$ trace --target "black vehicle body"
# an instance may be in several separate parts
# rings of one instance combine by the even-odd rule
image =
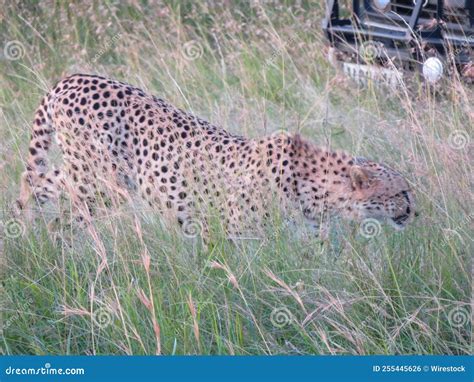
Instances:
[[[326,5],[327,14],[323,22],[323,28],[332,47],[345,54],[356,54],[360,60],[360,45],[370,41],[384,48],[374,50],[377,57],[372,57],[382,62],[388,59],[402,63],[403,68],[415,69],[421,67],[424,61],[430,57],[437,57],[445,63],[457,68],[462,73],[472,74],[474,43],[474,0],[399,0],[385,1],[389,5],[383,10],[377,9],[376,0],[351,0],[350,8],[351,16],[344,18],[340,17],[341,5],[341,0],[327,0]],[[382,1],[378,1],[379,8]]]

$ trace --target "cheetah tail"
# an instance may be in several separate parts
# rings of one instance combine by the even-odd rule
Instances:
[[[35,114],[29,147],[29,154],[25,171],[22,176],[21,185],[20,196],[16,203],[20,210],[25,206],[33,191],[34,187],[38,184],[40,179],[45,177],[45,175],[48,170],[48,158],[47,154],[52,142],[53,126],[48,105],[49,96],[45,96],[42,101]]]
[[[29,149],[28,167],[27,169],[39,175],[47,171],[47,154],[51,144],[53,131],[53,128],[51,120],[51,115],[47,106],[47,100],[45,96],[35,114]]]

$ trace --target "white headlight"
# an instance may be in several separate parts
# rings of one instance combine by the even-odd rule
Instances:
[[[390,3],[390,0],[373,0],[372,2],[375,8],[381,11],[386,11]]]
[[[422,70],[423,75],[425,79],[429,82],[433,84],[435,83],[442,77],[443,73],[443,65],[442,63],[438,58],[434,57],[430,57],[424,62]]]

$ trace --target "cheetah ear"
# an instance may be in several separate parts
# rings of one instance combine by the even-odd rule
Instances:
[[[355,165],[350,168],[349,173],[352,187],[356,189],[357,190],[367,189],[369,186],[369,177],[370,175],[368,171],[362,167],[357,165]]]

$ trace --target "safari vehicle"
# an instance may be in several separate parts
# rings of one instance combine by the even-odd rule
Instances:
[[[327,0],[326,16],[323,22],[323,28],[331,46],[329,58],[343,67],[344,72],[359,81],[365,81],[369,78],[380,79],[395,85],[405,73],[421,72],[426,80],[434,84],[446,74],[458,74],[469,83],[473,83],[474,77],[473,55],[474,47],[474,0]]]

